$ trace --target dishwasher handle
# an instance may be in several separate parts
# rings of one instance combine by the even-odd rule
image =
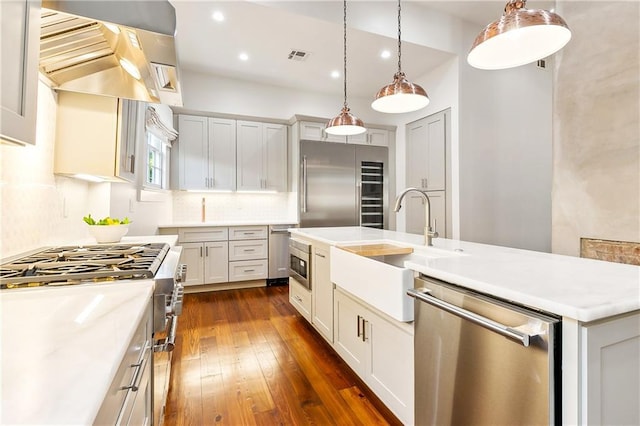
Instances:
[[[521,343],[525,347],[529,347],[532,336],[485,317],[469,311],[435,297],[431,293],[431,291],[425,288],[419,288],[415,289],[409,289],[407,292],[408,295],[416,299],[441,309],[459,317],[467,320],[497,333],[517,342]]]

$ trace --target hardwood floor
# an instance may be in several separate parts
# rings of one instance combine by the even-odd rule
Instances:
[[[179,320],[165,420],[166,425],[342,425],[396,425],[401,423],[371,392],[306,321],[288,302],[288,286],[186,294],[184,298],[184,308]]]

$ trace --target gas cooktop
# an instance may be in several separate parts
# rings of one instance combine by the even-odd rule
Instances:
[[[123,244],[118,243],[82,246],[64,246],[49,248],[21,257],[0,265],[0,289],[65,285],[130,279],[153,278],[170,248],[169,244],[161,243],[133,244]]]

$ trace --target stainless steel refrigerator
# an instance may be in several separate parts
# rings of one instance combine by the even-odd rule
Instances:
[[[342,226],[365,226],[388,229],[388,147],[345,144],[302,140],[300,144],[300,227]]]

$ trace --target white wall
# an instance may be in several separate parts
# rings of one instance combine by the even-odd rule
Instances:
[[[556,81],[554,105],[553,251],[560,254],[580,255],[580,237],[640,242],[640,2],[559,2],[559,11],[569,24],[573,32],[573,39],[559,55],[555,69]]]
[[[87,214],[86,203],[90,186],[84,182],[53,175],[53,159],[56,119],[56,95],[42,83],[38,84],[38,102],[36,140],[36,146],[21,146],[0,145],[0,163],[2,167],[0,173],[0,258],[14,255],[28,250],[66,240],[84,238],[89,236],[81,218]]]
[[[460,237],[464,240],[545,251],[551,251],[551,163],[552,141],[551,119],[552,103],[552,74],[550,69],[540,70],[533,64],[507,70],[495,71],[480,71],[470,68],[466,63],[461,66],[460,87],[461,94],[459,164],[460,196]]]
[[[183,102],[186,109],[215,113],[232,114],[277,119],[288,120],[296,114],[320,117],[330,119],[340,112],[343,101],[342,96],[293,89],[215,76],[186,69],[182,71]],[[374,111],[370,106],[372,99],[359,98],[350,96],[348,100],[351,112],[366,122],[381,124],[394,124],[395,120],[391,116]]]

